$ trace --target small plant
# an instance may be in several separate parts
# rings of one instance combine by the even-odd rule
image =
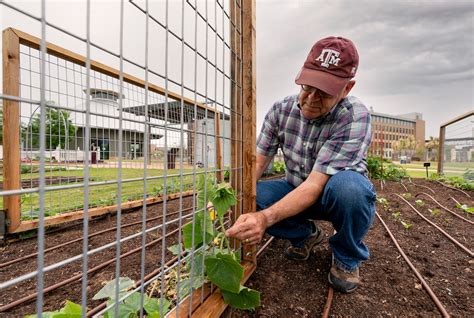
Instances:
[[[425,205],[424,201],[423,201],[419,199],[415,201],[416,205],[421,207]]]
[[[285,172],[286,171],[286,167],[284,162],[282,161],[275,161],[273,164],[273,172],[276,174],[280,174]]]
[[[144,293],[143,306],[144,310],[149,317],[163,317],[170,309],[171,303],[167,299],[163,297],[159,299],[151,297]],[[134,292],[118,304],[119,317],[138,317],[141,307],[141,294],[138,292]],[[107,306],[115,304],[115,295],[116,281],[115,279],[108,282],[92,299],[95,300],[107,299]],[[131,290],[135,284],[134,281],[126,277],[120,277],[118,282],[119,288],[119,298],[120,298],[127,294],[129,290]],[[114,309],[113,307],[107,311],[104,316],[105,318],[114,317]]]
[[[401,216],[401,212],[399,211],[392,213],[392,215],[396,221],[400,222],[404,227],[406,229],[410,229],[412,226],[412,224],[407,222],[403,220]]]
[[[232,307],[240,309],[254,309],[260,305],[260,293],[241,285],[244,270],[240,263],[240,253],[233,251],[225,234],[224,217],[230,207],[237,202],[234,191],[229,184],[223,183],[215,185],[211,178],[200,175],[197,185],[198,192],[197,199],[199,212],[195,212],[194,223],[189,223],[182,227],[183,243],[169,248],[176,254],[181,253],[183,247],[188,251],[200,250],[194,253],[194,261],[187,264],[187,268],[191,275],[183,281],[177,296],[184,297],[193,289],[199,288],[205,283],[209,281],[220,288],[221,293],[225,302]],[[214,229],[213,223],[218,223]]]
[[[412,226],[412,224],[404,221],[402,220],[400,221],[402,225],[403,225],[405,229],[410,229]]]
[[[457,203],[456,206],[458,208],[462,210],[467,213],[474,213],[474,207],[469,207],[465,204],[461,204]]]
[[[394,181],[399,181],[403,178],[408,176],[406,170],[400,167],[396,166],[389,162],[384,160],[382,162],[379,157],[372,156],[367,157],[367,164],[370,178],[375,179],[380,179]]]
[[[224,178],[225,180],[229,180],[230,178],[230,167],[227,166],[224,171]]]
[[[82,317],[82,306],[74,303],[66,299],[66,303],[64,307],[58,311],[52,312],[44,312],[43,311],[42,316],[46,318],[78,318]],[[38,316],[36,315],[28,315],[23,318],[35,318]]]
[[[405,193],[401,195],[406,199],[407,199],[407,200],[412,198],[412,194],[410,193]]]
[[[388,200],[382,197],[377,197],[377,199],[376,199],[378,203],[382,205],[383,208],[386,212],[389,208],[389,204]]]
[[[434,210],[428,209],[431,214],[431,215],[436,216],[442,212],[438,209],[432,209]]]
[[[464,178],[455,176],[451,176],[449,177],[435,173],[432,173],[429,178],[431,180],[438,181],[463,190],[470,190],[470,191],[474,190],[474,184],[472,180],[469,178],[471,178],[471,174],[472,172],[467,171],[467,177],[466,179],[466,174],[463,174]]]

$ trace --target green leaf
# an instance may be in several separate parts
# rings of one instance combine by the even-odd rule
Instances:
[[[195,289],[199,288],[206,282],[203,276],[199,275],[200,276],[193,276],[192,281],[192,283],[190,278],[184,279],[180,281],[180,285],[178,293],[178,298],[182,299],[188,295],[191,291],[191,289]]]
[[[120,303],[118,307],[118,318],[129,318],[130,316],[134,317],[137,313],[137,310],[126,304],[122,303]],[[105,317],[108,318],[115,318],[115,308],[114,306],[106,312]],[[110,301],[107,301],[107,306],[111,306],[114,302],[112,300],[108,300]]]
[[[252,310],[259,306],[260,306],[260,294],[258,291],[254,290],[241,286],[240,293],[233,293],[225,290],[221,290],[225,303],[229,304],[231,307],[244,310]]]
[[[207,207],[207,203],[212,200],[212,199],[214,195],[214,191],[213,178],[209,175],[204,175],[202,174],[198,176],[197,185],[198,192],[197,197],[197,205],[199,210],[206,209]]]
[[[424,206],[425,203],[421,200],[416,200],[415,203],[419,206]]]
[[[204,267],[204,261],[203,263],[204,254],[201,250],[200,252],[195,253],[192,258],[188,263],[187,261],[186,268],[187,272],[194,276],[202,276],[204,272],[205,274]]]
[[[472,208],[468,208],[464,210],[465,212],[470,213],[474,213],[474,207],[470,207]]]
[[[144,308],[147,313],[149,317],[156,317],[160,318],[164,316],[167,312],[169,312],[171,306],[171,302],[165,298],[159,298],[161,299],[153,298],[148,298],[146,303],[144,304]],[[161,309],[162,315],[160,315],[160,305],[163,307]]]
[[[214,197],[212,201],[213,204],[219,217],[222,217],[233,204],[234,206],[237,202],[234,191],[228,184],[219,184],[214,194]]]
[[[42,315],[43,318],[53,318],[55,314],[56,315],[60,313],[56,311],[57,312],[43,312]],[[36,315],[28,315],[23,318],[35,318],[39,317],[35,314]]]
[[[216,256],[206,256],[205,261],[205,266],[207,274],[209,280],[220,288],[231,292],[238,293],[240,289],[240,282],[243,276],[244,271],[242,266],[230,255],[217,254]]]
[[[202,228],[201,221],[196,219],[195,222],[196,220],[194,227],[194,234],[193,231],[193,223],[189,223],[183,226],[182,229],[184,247],[187,249],[197,248],[203,241]],[[193,242],[193,238],[194,236],[194,240]],[[193,245],[194,242],[194,247]]]
[[[126,304],[130,308],[135,310],[135,312],[139,311],[141,306],[141,294],[138,292],[136,292],[132,294],[124,300],[124,304]],[[145,303],[145,298],[144,301]]]
[[[169,247],[168,246],[168,250],[172,253],[174,254],[172,255],[177,255],[181,254],[181,253],[183,250],[182,244],[180,243]]]
[[[106,299],[104,298],[114,299],[115,297],[115,290],[116,284],[115,279],[107,283],[93,298],[93,300]],[[119,291],[121,292],[129,290],[135,283],[135,282],[127,277],[120,277],[119,280]]]
[[[64,307],[60,312],[63,313],[71,315],[74,315],[70,317],[75,317],[76,315],[80,317],[81,317],[82,313],[82,306],[73,302],[66,300],[66,303]]]
[[[406,228],[404,229],[410,229],[412,226],[412,224],[402,221],[401,220],[401,224]]]

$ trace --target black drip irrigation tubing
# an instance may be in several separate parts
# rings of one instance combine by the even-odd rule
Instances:
[[[163,265],[145,276],[144,279],[137,282],[132,286],[132,288],[136,288],[140,286],[145,282],[150,280],[164,269],[175,263],[178,259],[178,256],[176,256],[170,260]],[[86,317],[90,317],[96,314],[107,306],[107,302],[104,302],[87,312]],[[186,256],[187,252],[185,251],[181,253],[181,257],[182,257]],[[261,251],[269,245],[265,244],[260,251]],[[227,220],[224,225],[228,225],[228,221]],[[145,284],[149,284],[152,282],[148,282]],[[272,237],[273,238],[268,241],[270,241],[274,238]]]
[[[388,233],[393,242],[401,255],[407,263],[416,276],[420,281],[422,285],[428,293],[431,298],[436,305],[443,317],[450,317],[450,316],[446,309],[432,290],[419,272],[413,264],[409,259],[400,246],[390,230],[386,224],[377,212],[376,213],[378,218]]]
[[[408,192],[408,188],[404,185],[402,180],[400,180],[400,181],[401,186],[406,190],[404,191]]]
[[[434,198],[430,195],[426,193],[422,192],[415,195],[415,197],[418,197],[420,195],[424,195],[428,197],[433,201],[441,208],[464,221],[465,221],[471,224],[474,224],[474,222],[465,218],[451,210],[441,204]],[[457,202],[454,198],[450,197],[456,202]]]
[[[410,180],[410,183],[415,186],[418,187],[422,187],[428,190],[434,194],[435,194],[435,191],[427,186],[418,184],[416,184]]]
[[[474,257],[474,253],[451,236],[445,231],[434,223],[432,222],[428,219],[422,214],[411,204],[404,198],[400,195],[398,194],[394,194],[397,196],[401,199],[408,205],[422,218],[437,229],[456,245],[469,255],[470,257]]]
[[[435,182],[436,182],[447,188],[454,190],[455,190],[462,193],[468,197],[471,198],[471,196],[466,192],[460,189],[453,187],[447,185],[439,181],[435,180]]]
[[[4,263],[0,263],[0,269],[2,268],[33,257],[37,256],[38,253],[32,253],[27,255],[14,259]],[[45,250],[44,253],[46,253],[65,246],[78,242],[83,241],[84,237],[79,238],[75,239],[56,245]],[[107,229],[93,233],[88,236],[88,239],[98,235],[113,231],[117,229],[117,227],[112,227]],[[138,221],[126,224],[121,226],[121,229],[144,223],[141,221]],[[162,218],[164,216],[159,216],[146,220],[146,223]],[[172,216],[179,213],[179,211],[168,214],[166,216]],[[181,211],[184,212],[192,209],[193,208],[189,208]]]
[[[37,298],[39,292],[37,292],[21,298],[13,302],[0,307],[0,312],[4,312],[24,303],[32,300]],[[43,289],[43,294],[50,292],[66,285],[73,282],[81,279],[83,274],[79,273],[67,279]],[[117,256],[96,266],[90,269],[86,272],[86,276],[100,270],[117,261]],[[121,255],[118,259],[121,259],[141,251],[143,247],[139,247],[127,252]],[[162,239],[162,237],[145,244],[145,248],[159,243]],[[179,228],[172,231],[165,235],[166,238],[177,232]]]

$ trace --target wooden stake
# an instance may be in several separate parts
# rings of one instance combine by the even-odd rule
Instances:
[[[3,170],[3,190],[20,190],[20,107],[19,102],[8,100],[4,100],[3,113],[3,145],[4,149]],[[19,38],[10,28],[3,31],[3,94],[19,97]],[[12,232],[16,230],[20,224],[21,208],[20,195],[3,196],[4,207],[9,224],[7,231]]]
[[[243,16],[243,23],[242,27],[243,37],[243,46],[242,50],[243,56],[242,62],[243,64],[243,107],[242,111],[243,121],[243,156],[244,160],[243,167],[243,213],[256,212],[256,114],[256,32],[255,27],[256,23],[255,12],[255,0],[250,0],[242,2]],[[256,264],[256,254],[257,250],[255,245],[244,245],[243,252],[243,259]]]

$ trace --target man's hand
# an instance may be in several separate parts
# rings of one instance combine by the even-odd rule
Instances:
[[[247,244],[255,244],[259,243],[262,239],[268,224],[266,217],[262,212],[253,212],[251,213],[242,214],[237,220],[233,226],[226,231],[226,236],[230,237],[235,238]]]

